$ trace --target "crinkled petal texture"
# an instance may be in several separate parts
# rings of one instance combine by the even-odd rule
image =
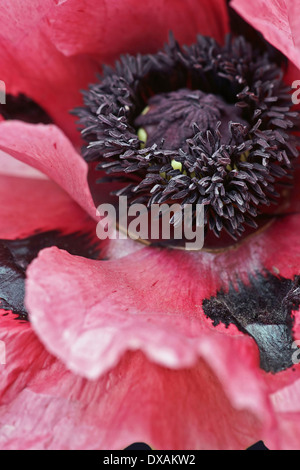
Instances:
[[[75,130],[74,119],[68,111],[81,104],[80,90],[96,79],[95,74],[100,71],[100,65],[106,61],[114,61],[121,52],[148,52],[162,46],[170,30],[174,31],[182,42],[190,42],[194,40],[197,33],[206,33],[221,39],[227,28],[227,20],[225,2],[221,0],[206,1],[190,0],[183,2],[179,0],[136,1],[110,0],[32,0],[26,3],[21,0],[0,0],[0,20],[1,24],[0,43],[0,57],[1,79],[5,82],[8,92],[13,94],[24,93],[44,108],[53,119],[77,144],[79,135]]]
[[[0,340],[6,343],[6,365],[0,363],[0,370],[5,379],[0,381],[0,446],[2,450],[29,449],[122,449],[133,442],[142,441],[150,443],[155,449],[242,449],[257,440],[261,429],[261,422],[251,413],[233,408],[223,390],[222,385],[205,361],[199,361],[193,369],[179,371],[172,371],[148,362],[141,353],[126,354],[115,368],[96,381],[88,381],[69,372],[63,364],[45,350],[28,324],[18,324],[11,316],[1,318]]]
[[[300,3],[296,0],[256,0],[252,1],[244,0],[231,0],[231,5],[246,21],[263,34],[266,39],[286,56],[300,69],[300,38],[299,34],[300,20]]]

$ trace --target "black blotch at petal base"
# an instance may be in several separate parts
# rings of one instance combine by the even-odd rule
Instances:
[[[28,320],[28,313],[24,305],[25,284],[26,268],[43,248],[54,246],[67,251],[71,254],[81,256],[92,259],[96,259],[100,256],[98,248],[90,235],[82,233],[64,235],[57,231],[49,231],[47,232],[39,233],[23,239],[11,240],[0,240],[0,308],[4,310],[10,310],[17,315],[17,319]]]
[[[235,324],[239,330],[253,337],[259,349],[260,355],[260,365],[265,371],[275,373],[286,369],[292,366],[293,342],[292,328],[293,324],[293,312],[299,308],[300,300],[299,278],[297,275],[293,280],[267,273],[258,273],[254,276],[249,276],[249,285],[239,281],[236,289],[231,283],[227,292],[220,290],[217,295],[203,301],[203,309],[206,316],[212,320],[214,327],[221,323],[227,327],[231,324]]]

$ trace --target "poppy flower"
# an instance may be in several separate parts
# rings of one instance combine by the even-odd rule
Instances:
[[[0,124],[1,178],[0,276],[1,326],[0,445],[2,449],[118,449],[140,440],[158,449],[243,449],[262,439],[270,449],[298,448],[299,368],[296,343],[299,333],[299,192],[297,162],[297,117],[282,77],[283,68],[242,38],[223,40],[230,28],[225,1],[211,1],[160,2],[74,0],[30,2],[32,10],[17,1],[0,0],[3,29],[0,50],[1,73],[9,94],[7,104],[0,107],[3,118]],[[151,197],[183,200],[196,194],[206,206],[207,246],[197,253],[117,239],[99,240],[96,236],[97,204],[110,200],[111,181],[123,184],[122,190],[131,198],[136,193],[151,205]],[[82,159],[80,134],[69,111],[75,109],[85,141]],[[98,164],[106,182],[93,184]],[[146,133],[145,149],[137,133],[140,127]],[[278,40],[275,45],[292,60],[286,49]],[[175,38],[163,48],[171,29]],[[97,84],[95,75],[105,63],[100,80]],[[221,211],[219,200],[225,201],[226,210]],[[205,131],[194,126],[195,117]],[[114,62],[124,53],[128,54],[114,66]],[[85,88],[83,104],[80,98],[81,88]],[[288,22],[287,11],[280,12]],[[269,208],[277,197],[279,203]]]

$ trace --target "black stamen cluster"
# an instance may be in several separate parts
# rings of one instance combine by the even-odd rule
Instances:
[[[164,49],[153,55],[122,56],[113,68],[105,67],[99,83],[90,86],[89,90],[83,92],[85,106],[75,110],[82,130],[82,136],[88,143],[83,152],[85,160],[99,162],[98,168],[106,171],[110,178],[123,183],[123,188],[117,193],[128,196],[130,202],[159,203],[170,201],[185,204],[205,204],[205,223],[218,237],[223,228],[235,239],[243,233],[245,224],[256,227],[255,218],[261,207],[277,201],[279,194],[277,184],[279,180],[284,181],[291,176],[293,161],[298,156],[297,141],[293,134],[298,120],[298,113],[291,110],[292,104],[290,90],[283,82],[283,72],[277,64],[270,62],[268,55],[259,53],[242,37],[233,38],[229,36],[223,47],[210,38],[199,36],[195,45],[182,47],[171,37]],[[223,122],[208,119],[206,125],[188,120],[190,128],[185,141],[177,148],[173,148],[163,137],[143,148],[137,134],[136,122],[153,96],[177,91],[183,89],[196,90],[219,97],[228,105],[235,105],[240,111],[240,120],[234,112],[226,127],[225,135]],[[181,169],[174,169],[173,160],[182,164]],[[164,114],[161,118],[163,129]]]

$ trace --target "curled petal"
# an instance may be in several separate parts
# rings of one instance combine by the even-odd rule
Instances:
[[[96,218],[96,210],[90,192],[87,181],[87,177],[88,169],[87,165],[63,133],[55,125],[34,125],[16,121],[9,121],[0,123],[0,148],[15,158],[39,170],[48,176],[57,183],[70,194],[73,199],[93,217]]]
[[[300,14],[300,6],[298,2],[294,0],[257,0],[253,1],[241,0],[231,0],[231,6],[248,22],[255,28],[262,33],[269,42],[285,55],[299,68],[300,66],[300,41],[299,36]]]
[[[192,287],[188,285],[188,279],[182,279],[182,286],[187,295],[177,295],[174,285],[169,285],[169,297],[160,294],[166,292],[166,286],[158,281],[158,286],[151,278],[151,271],[145,271],[146,265],[155,272],[160,266],[156,255],[143,250],[135,253],[135,263],[130,263],[130,256],[113,261],[96,262],[73,256],[54,247],[42,251],[27,271],[26,300],[33,328],[49,350],[64,361],[72,371],[94,380],[116,365],[126,351],[140,349],[153,361],[172,369],[194,366],[201,355],[217,375],[233,404],[239,409],[247,408],[265,417],[265,423],[269,422],[267,402],[260,370],[258,352],[254,342],[249,338],[240,334],[232,327],[225,336],[220,330],[214,330],[203,318]]]
[[[157,449],[242,449],[250,445],[258,439],[262,430],[260,419],[247,410],[238,410],[233,407],[225,394],[219,381],[204,361],[200,361],[192,370],[172,371],[148,362],[141,353],[128,353],[115,368],[96,381],[88,381],[69,372],[62,363],[47,352],[37,338],[28,324],[24,326],[8,316],[2,319],[4,328],[0,328],[0,340],[6,343],[6,364],[0,364],[0,445],[2,450],[55,450],[122,449],[133,442],[142,441]]]
[[[28,237],[38,232],[55,231],[59,231],[63,233],[73,233],[83,230],[92,230],[92,226],[91,221],[87,215],[58,185],[51,181],[39,178],[24,178],[13,175],[0,175],[0,217],[3,222],[0,226],[0,238],[5,239],[12,239]]]
[[[16,176],[24,178],[39,179],[44,179],[44,180],[48,179],[47,176],[34,168],[20,161],[13,158],[9,155],[2,151],[0,151],[0,174],[10,176]]]
[[[200,320],[201,304],[197,305],[193,293],[187,306],[187,295],[181,296],[174,284],[169,284],[168,276],[164,281],[157,271],[160,269],[163,253],[153,253],[146,249],[116,260],[93,263],[86,259],[71,256],[67,253],[56,249],[42,250],[37,260],[28,268],[27,295],[26,302],[29,308],[33,326],[47,346],[60,357],[64,357],[68,366],[90,378],[94,378],[115,365],[126,349],[145,349],[151,358],[168,367],[180,367],[189,366],[194,363],[197,357],[197,339],[208,326]],[[57,336],[53,331],[68,331],[69,341],[65,341],[64,335]],[[188,276],[181,282],[184,289],[190,289]],[[56,303],[55,315],[48,315],[47,310]],[[45,300],[45,290],[49,293]]]
[[[77,255],[98,258],[101,252],[101,244],[96,235],[96,224],[65,191],[52,181],[44,177],[44,175],[6,154],[0,153],[0,165],[5,174],[0,173],[0,218],[2,222],[0,226],[0,304],[3,309],[12,311],[23,318],[27,318],[27,314],[24,304],[24,282],[26,275],[26,267],[42,248],[50,246],[59,246]],[[23,170],[25,174],[23,178],[20,174]]]

